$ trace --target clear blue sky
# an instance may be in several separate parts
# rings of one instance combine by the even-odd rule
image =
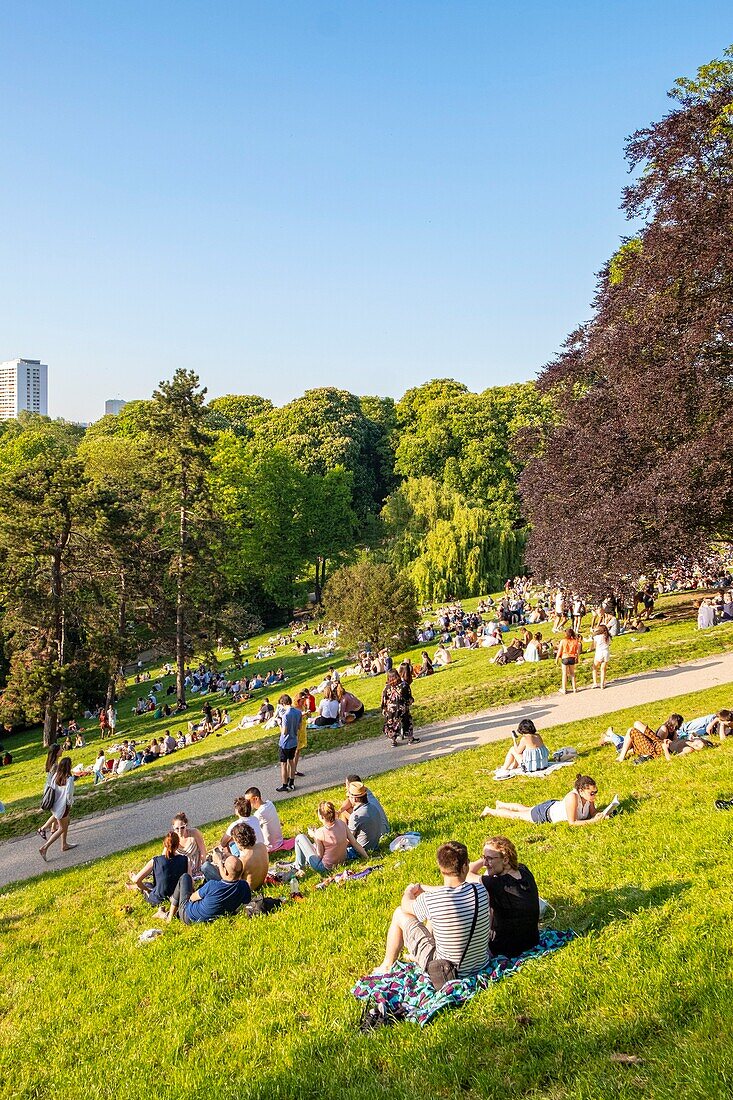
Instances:
[[[3,186],[0,195],[0,359],[26,355],[49,362],[50,414],[96,420],[107,397],[144,397],[179,365],[196,369],[212,394],[258,392],[281,404],[310,386],[327,385],[394,396],[431,377],[454,376],[474,389],[532,377],[588,312],[596,273],[627,228],[617,207],[626,178],[623,139],[667,110],[666,92],[677,75],[689,75],[733,41],[729,3],[671,0],[497,3],[492,0],[345,0],[248,3],[244,0],[128,0],[124,3],[8,0],[0,9]]]

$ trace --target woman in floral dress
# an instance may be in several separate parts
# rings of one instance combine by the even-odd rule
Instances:
[[[413,701],[410,685],[402,679],[396,670],[392,670],[388,675],[387,682],[382,695],[381,709],[384,720],[383,732],[395,746],[400,735],[411,744],[419,743],[419,739],[414,736],[411,712],[410,708]]]

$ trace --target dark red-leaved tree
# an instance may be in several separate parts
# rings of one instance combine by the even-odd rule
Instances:
[[[621,247],[599,276],[592,319],[569,337],[561,354],[540,373],[539,386],[554,397],[557,420],[532,441],[534,455],[520,479],[524,506],[532,527],[527,558],[536,575],[558,577],[594,592],[667,561],[733,531],[733,190],[733,48],[723,58],[699,69],[696,80],[679,79],[670,94],[676,105],[662,120],[632,136],[625,152],[636,179],[624,192],[622,207],[630,219],[642,219],[642,229]]]

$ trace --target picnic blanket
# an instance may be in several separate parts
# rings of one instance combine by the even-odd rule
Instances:
[[[498,955],[479,975],[446,983],[440,991],[436,991],[426,974],[413,962],[397,962],[389,973],[381,975],[370,975],[358,980],[351,992],[359,1000],[372,1000],[401,1015],[411,1022],[424,1026],[439,1012],[450,1007],[459,1007],[471,1000],[475,995],[506,976],[514,974],[530,959],[542,957],[559,949],[571,941],[577,934],[571,930],[556,931],[547,929],[541,931],[539,945],[512,960]]]
[[[556,770],[574,765],[578,766],[576,761],[569,761],[565,762],[552,762],[545,768],[540,770],[528,772],[521,769],[515,769],[506,771],[499,767],[492,777],[496,780],[504,780],[517,777],[534,778],[546,778]]]

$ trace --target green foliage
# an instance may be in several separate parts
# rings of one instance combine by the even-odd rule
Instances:
[[[497,587],[511,573],[520,571],[525,538],[516,481],[521,467],[519,434],[546,424],[552,414],[549,401],[539,395],[532,383],[494,388],[475,395],[454,380],[436,380],[408,391],[397,405],[398,422],[395,469],[405,479],[391,495],[383,511],[389,558],[412,577],[421,602],[468,596]]]
[[[420,603],[440,602],[450,598],[472,596],[501,587],[505,579],[521,570],[524,539],[523,532],[492,526],[492,516],[488,509],[478,504],[468,503],[460,493],[443,486],[430,477],[408,478],[388,499],[382,514],[388,539],[390,559],[412,579]]]
[[[212,430],[223,431],[230,431],[243,438],[248,438],[253,434],[250,426],[254,418],[271,411],[274,407],[271,401],[258,395],[227,395],[222,397],[211,400],[207,407],[209,415],[208,422]]]
[[[342,468],[352,473],[352,504],[360,534],[372,532],[374,519],[394,482],[390,462],[390,437],[394,416],[394,404],[390,399],[368,398],[361,399],[349,392],[332,388],[322,388],[308,391],[301,397],[256,419],[253,423],[252,454],[263,454],[275,446],[291,457],[302,471],[310,475],[323,476],[330,470]]]
[[[398,575],[388,564],[372,562],[365,557],[352,566],[345,566],[335,572],[327,583],[324,593],[324,613],[331,620],[339,624],[343,645],[356,647],[368,643],[375,649],[399,647],[414,640],[418,616],[414,590],[410,582]]]
[[[5,719],[44,720],[44,739],[48,742],[54,732],[62,685],[77,662],[90,659],[84,645],[84,629],[89,598],[92,563],[89,526],[95,521],[89,484],[76,451],[80,433],[69,425],[30,415],[15,422],[0,439],[0,602],[4,608],[3,627],[11,657],[9,681],[0,706]]]
[[[479,394],[470,393],[464,386],[451,380],[439,380],[408,391],[397,405],[398,439],[396,450],[396,471],[404,478],[428,477],[463,496],[469,502],[479,504],[489,512],[494,525],[507,528],[519,523],[520,513],[516,485],[519,462],[509,446],[520,429],[544,420],[549,414],[546,400],[541,398],[531,383],[489,389]]]
[[[623,281],[628,264],[641,253],[643,246],[641,239],[637,237],[625,242],[617,251],[609,262],[609,284],[616,287]]]

